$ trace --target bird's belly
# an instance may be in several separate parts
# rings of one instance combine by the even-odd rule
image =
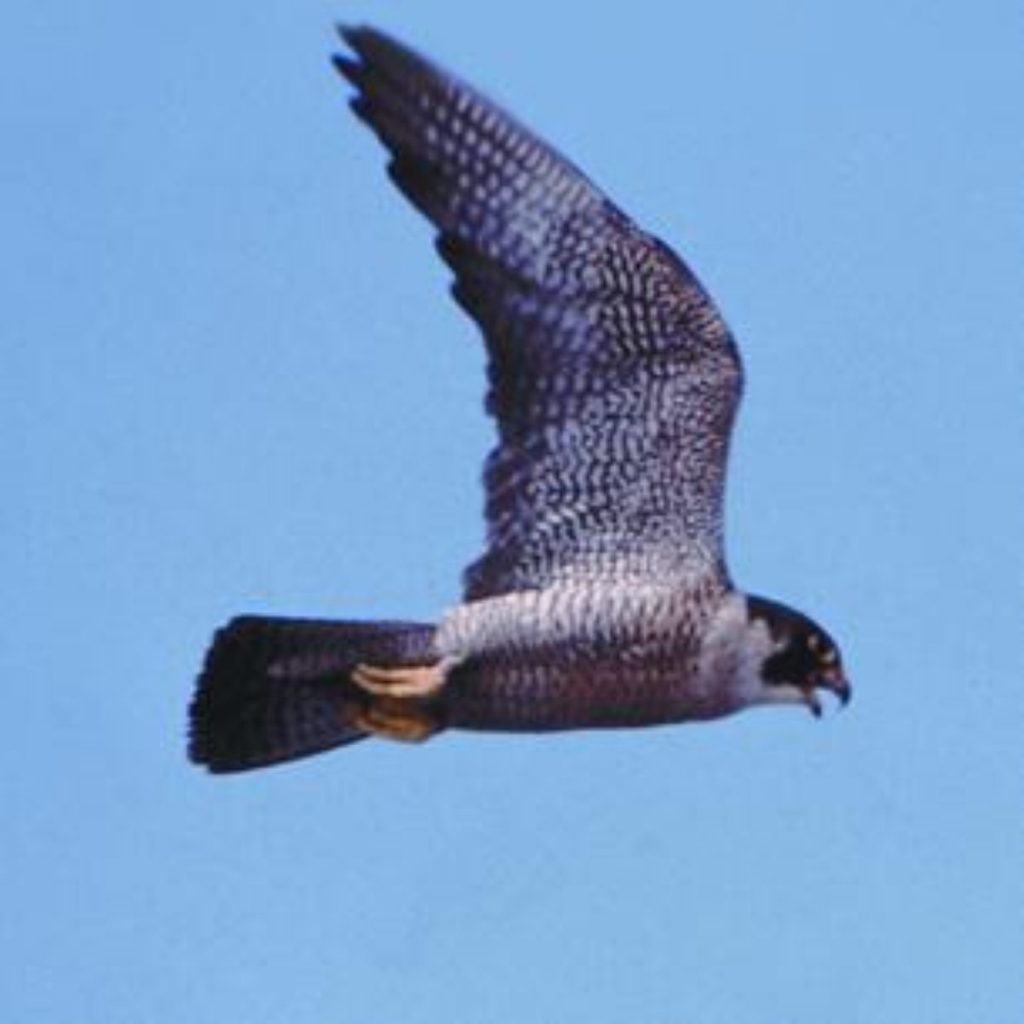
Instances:
[[[528,658],[505,659],[497,657],[475,659],[453,672],[444,698],[447,726],[470,730],[503,731],[542,731],[639,726],[718,717],[735,709],[729,695],[698,686],[694,662],[685,650],[636,651],[599,654],[574,652],[557,656],[539,652]]]

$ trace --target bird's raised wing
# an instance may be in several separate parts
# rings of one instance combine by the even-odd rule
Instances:
[[[338,55],[335,66],[359,90],[351,105],[391,152],[390,175],[407,197],[439,229],[438,250],[455,273],[453,296],[482,328],[489,358],[487,408],[497,421],[499,440],[485,466],[488,550],[465,574],[468,600],[545,585],[558,579],[597,576],[663,578],[725,573],[722,546],[722,497],[729,436],[741,389],[741,367],[731,335],[706,292],[682,261],[665,245],[639,229],[572,165],[475,90],[379,32],[363,27],[340,30],[358,59]]]

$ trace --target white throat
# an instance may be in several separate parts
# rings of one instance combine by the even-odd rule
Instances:
[[[737,592],[727,595],[711,620],[700,653],[698,663],[698,686],[706,693],[713,688],[726,690],[720,696],[734,709],[760,704],[805,703],[805,696],[798,687],[786,684],[766,684],[762,675],[763,663],[781,647],[780,643],[774,641],[766,624],[762,620],[749,621],[746,595]]]

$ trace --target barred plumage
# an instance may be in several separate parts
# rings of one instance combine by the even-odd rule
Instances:
[[[350,105],[390,151],[389,175],[438,230],[437,250],[456,275],[451,292],[483,332],[488,356],[487,408],[497,423],[498,442],[485,464],[487,549],[465,572],[465,600],[434,626],[412,623],[307,622],[253,618],[238,620],[216,635],[192,703],[191,756],[217,772],[294,759],[373,734],[420,740],[445,727],[515,731],[631,726],[716,717],[762,703],[801,703],[818,712],[817,688],[849,697],[836,646],[822,629],[793,609],[734,591],[726,569],[722,533],[724,480],[729,440],[743,380],[738,352],[725,323],[692,272],[666,245],[639,229],[574,166],[475,90],[378,31],[341,29],[356,57],[336,56],[336,67],[358,90]]]
[[[664,244],[641,231],[576,168],[473,89],[372,29],[345,29],[342,34],[361,59],[337,58],[338,69],[360,90],[351,106],[391,151],[390,173],[403,192],[439,228],[438,250],[457,274],[452,293],[483,330],[489,357],[487,407],[497,421],[499,441],[486,466],[488,550],[466,574],[466,598],[474,599],[585,576],[658,571],[687,582],[697,573],[724,574],[721,533],[723,480],[728,441],[741,383],[740,362],[729,331],[694,275]]]

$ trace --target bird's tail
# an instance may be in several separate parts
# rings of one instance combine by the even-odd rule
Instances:
[[[356,724],[356,717],[366,702],[366,695],[350,681],[351,672],[359,662],[389,667],[433,661],[432,642],[434,626],[404,622],[338,622],[246,616],[234,619],[216,633],[206,657],[190,709],[189,758],[216,773],[235,772],[293,760],[364,738],[368,734]]]

